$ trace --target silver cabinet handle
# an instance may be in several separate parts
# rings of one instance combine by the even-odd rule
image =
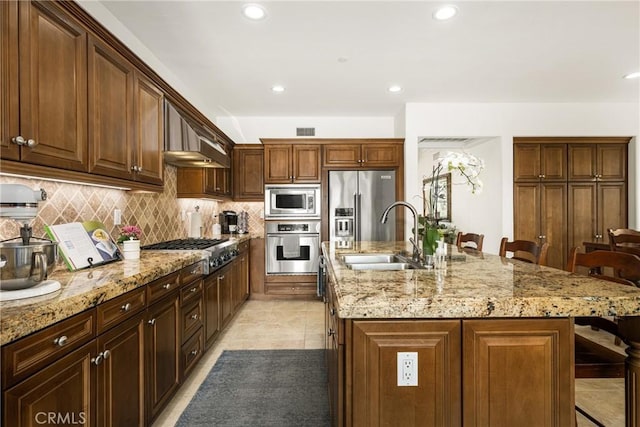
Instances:
[[[191,288],[190,291],[191,293],[195,293],[197,291],[197,287],[193,287],[195,288]]]
[[[97,366],[101,364],[104,359],[104,356],[102,352],[95,356],[97,357],[91,359],[91,363],[95,364]]]
[[[127,303],[123,305],[122,304],[121,310],[126,312],[130,310],[131,308],[131,303]]]
[[[329,311],[331,316],[335,315],[335,310],[332,306]]]
[[[148,322],[148,324],[153,325],[155,325],[156,321],[156,320],[154,317],[152,320],[151,318]]]
[[[138,169],[137,166],[136,167],[135,165],[131,167],[131,169],[133,172],[137,172]]]
[[[222,276],[218,276],[219,281],[220,280],[224,280],[225,276],[223,274]]]
[[[163,288],[168,290],[169,288],[170,290],[171,285],[172,284],[168,283],[162,286]]]
[[[331,329],[328,329],[327,334],[329,336],[335,335],[335,331]]]
[[[67,343],[68,339],[68,337],[63,335],[55,339],[54,339],[53,343],[61,347],[65,345]]]
[[[140,166],[138,166],[138,170],[136,171],[141,172],[143,171],[143,168]]]
[[[103,354],[103,357],[105,360],[109,358],[110,356],[110,352],[109,350],[105,350]]]
[[[23,136],[19,136],[12,138],[12,142],[19,146],[26,146],[30,148],[31,148],[37,145],[36,141],[32,139],[25,140]]]
[[[199,272],[198,268],[196,268],[190,271],[191,276],[192,275],[194,275],[198,273]]]
[[[195,314],[191,316],[191,319],[196,320],[200,317],[199,316],[198,314]]]
[[[192,350],[190,353],[191,355],[196,356],[198,354],[198,350]]]

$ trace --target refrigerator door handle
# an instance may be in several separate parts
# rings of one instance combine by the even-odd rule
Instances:
[[[354,241],[359,241],[360,239],[360,226],[359,228],[360,221],[359,202],[358,193],[354,193],[353,197],[354,215]]]
[[[362,233],[361,226],[362,222],[361,213],[361,195],[362,194],[358,193],[356,199],[356,205],[357,219],[356,223],[357,235],[357,241],[361,241],[362,237]]]

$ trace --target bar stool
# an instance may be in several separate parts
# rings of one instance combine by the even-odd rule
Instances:
[[[460,248],[470,248],[475,249],[479,251],[482,251],[484,235],[483,234],[465,233],[460,232],[457,234],[456,245]]]
[[[498,254],[502,257],[506,257],[508,251],[513,254],[511,258],[526,262],[532,263],[544,266],[546,266],[547,258],[548,243],[544,243],[539,246],[536,242],[525,240],[516,240],[509,242],[507,237],[502,237]]]

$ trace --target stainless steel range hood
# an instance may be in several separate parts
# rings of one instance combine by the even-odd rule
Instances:
[[[165,144],[164,159],[166,163],[181,167],[197,167],[230,168],[230,158],[224,147],[215,141],[213,135],[207,135],[205,131],[196,125],[191,123],[181,115],[175,107],[168,102],[165,102]]]

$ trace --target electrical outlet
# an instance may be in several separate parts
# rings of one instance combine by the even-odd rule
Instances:
[[[180,217],[181,221],[185,221],[187,218],[187,214],[185,210],[181,210],[180,213]]]
[[[114,225],[119,225],[122,223],[121,214],[121,210],[119,209],[114,209],[113,214],[113,219]]]
[[[418,386],[418,352],[397,352],[397,386]]]

